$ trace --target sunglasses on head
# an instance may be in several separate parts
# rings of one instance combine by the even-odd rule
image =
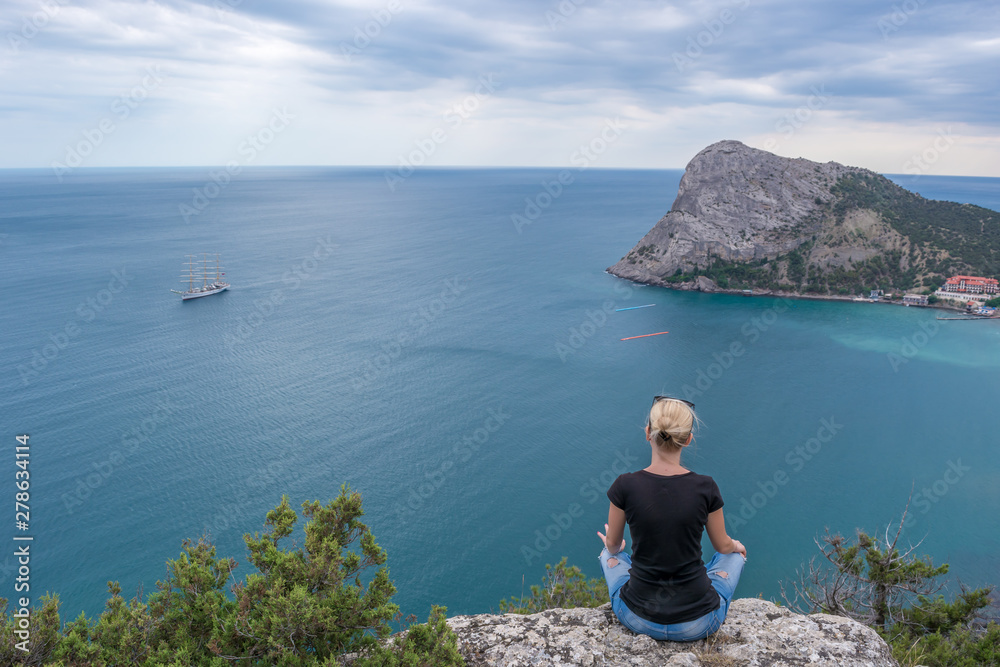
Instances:
[[[695,406],[693,402],[688,401],[684,399],[667,396],[655,396],[652,403],[651,407],[661,400],[669,400],[678,401],[683,403],[688,406],[693,410]],[[650,424],[649,416],[647,416],[647,426],[651,425]]]
[[[653,405],[661,400],[672,400],[682,402],[694,410],[695,404],[689,401],[684,399],[667,396],[655,396],[653,400]]]

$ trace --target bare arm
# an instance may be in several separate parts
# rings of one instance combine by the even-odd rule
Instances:
[[[608,520],[606,527],[607,533],[605,537],[605,544],[608,550],[612,554],[619,553],[624,547],[625,512],[610,502]]]
[[[732,539],[727,533],[724,520],[723,509],[722,508],[710,513],[706,524],[706,528],[713,547],[719,554],[727,554],[736,552],[746,556],[746,548],[737,540]]]

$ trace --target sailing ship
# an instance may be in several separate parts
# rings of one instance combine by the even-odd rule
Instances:
[[[215,279],[209,283],[211,270],[207,253],[202,253],[203,255],[200,268],[196,266],[196,255],[188,255],[188,260],[186,264],[188,271],[186,275],[182,276],[188,284],[188,289],[184,292],[176,290],[170,291],[182,295],[182,301],[216,294],[229,288],[229,284],[221,279],[225,274],[221,272],[218,253],[215,255],[216,261],[214,269]],[[200,279],[202,285],[196,285]]]

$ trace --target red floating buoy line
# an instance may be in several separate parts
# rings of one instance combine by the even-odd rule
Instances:
[[[656,336],[666,334],[670,331],[664,331],[662,332],[653,333],[636,336],[628,337],[620,339],[622,341],[640,338],[652,336]]]

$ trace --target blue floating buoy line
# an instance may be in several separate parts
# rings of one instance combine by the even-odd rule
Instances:
[[[659,332],[634,336],[627,337],[619,339],[622,341],[653,336],[657,336],[669,333],[668,331],[662,331],[664,332]],[[646,304],[644,305],[616,309],[615,313],[616,312],[624,311],[655,306],[655,304]]]

